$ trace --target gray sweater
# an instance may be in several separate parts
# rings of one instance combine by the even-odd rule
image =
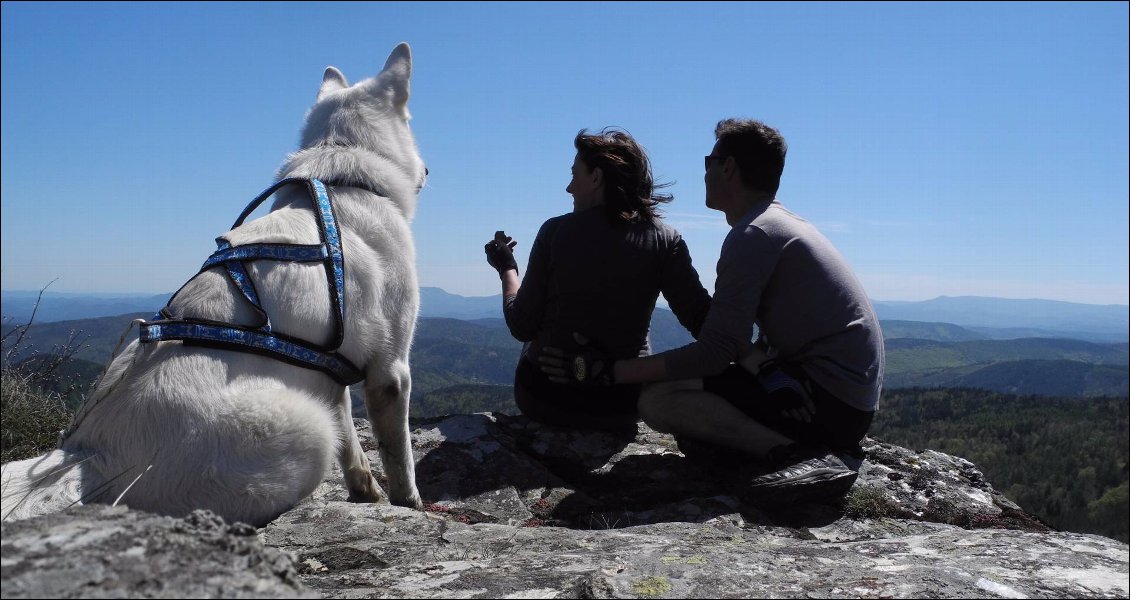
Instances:
[[[711,308],[696,342],[662,354],[669,376],[676,379],[698,378],[718,373],[750,351],[754,325],[760,329],[759,343],[765,346],[772,357],[799,363],[810,378],[844,403],[863,411],[876,410],[883,382],[884,364],[883,338],[876,315],[861,284],[838,250],[810,223],[788,211],[776,201],[756,205],[735,224],[723,244],[717,267],[717,279]]]
[[[518,294],[504,300],[504,316],[512,335],[520,341],[533,342],[527,346],[526,355],[534,359],[545,344],[571,351],[579,349],[571,334],[578,332],[590,339],[594,347],[616,358],[631,358],[649,354],[648,333],[652,314],[658,294],[662,293],[680,322],[695,335],[701,327],[710,305],[710,296],[701,283],[686,246],[678,232],[658,220],[653,224],[612,224],[599,206],[588,210],[554,217],[543,224],[532,246],[529,263]]]

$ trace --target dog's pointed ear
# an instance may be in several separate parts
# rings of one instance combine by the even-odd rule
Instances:
[[[317,95],[316,101],[320,101],[327,95],[332,92],[349,87],[347,80],[340,70],[332,66],[326,68],[323,78],[323,81]]]
[[[411,50],[407,43],[402,42],[392,50],[382,71],[377,78],[378,92],[386,94],[390,97],[392,105],[403,110],[408,101],[410,88],[409,81],[411,76],[412,66]]]

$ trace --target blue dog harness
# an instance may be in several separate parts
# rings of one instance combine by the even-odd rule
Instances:
[[[286,185],[304,183],[315,204],[321,243],[311,245],[276,243],[251,244],[233,247],[224,237],[216,238],[218,248],[205,262],[197,274],[221,264],[225,266],[230,279],[259,314],[262,322],[258,328],[194,318],[177,319],[172,317],[170,307],[177,294],[173,295],[166,306],[149,321],[140,325],[140,343],[179,340],[187,344],[197,344],[262,354],[302,367],[321,370],[343,385],[358,383],[364,379],[362,371],[338,352],[344,338],[344,266],[341,242],[329,191],[319,179],[287,178],[275,183],[249,204],[231,228],[236,229],[267,198]],[[327,347],[272,331],[270,319],[261,306],[256,289],[246,269],[245,261],[270,260],[297,262],[323,262],[326,271],[336,333]]]

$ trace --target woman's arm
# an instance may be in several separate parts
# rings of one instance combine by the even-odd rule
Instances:
[[[500,270],[500,274],[503,296],[503,316],[514,339],[525,342],[531,341],[535,338],[542,323],[548,290],[549,266],[549,239],[552,234],[552,219],[543,224],[534,241],[524,279],[520,280],[516,269]]]
[[[512,297],[517,295],[521,285],[519,278],[517,268],[508,269],[500,274],[502,287],[502,293],[505,306],[505,298]]]
[[[660,277],[660,290],[679,321],[691,334],[694,338],[698,338],[710,308],[711,298],[709,293],[702,284],[698,273],[692,264],[691,257],[685,241],[676,233],[669,254],[664,262]]]

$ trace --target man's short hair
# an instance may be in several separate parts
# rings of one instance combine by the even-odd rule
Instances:
[[[787,144],[779,131],[757,120],[732,118],[719,121],[716,126],[715,135],[719,145],[720,155],[733,156],[738,166],[742,182],[748,187],[775,195],[779,187],[787,152]]]

